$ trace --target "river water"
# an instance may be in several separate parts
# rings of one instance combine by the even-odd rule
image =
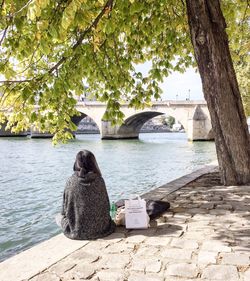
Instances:
[[[156,133],[152,134],[140,134],[140,140],[101,140],[99,135],[78,135],[76,139],[65,145],[52,146],[50,139],[10,138],[0,138],[0,251],[0,260],[3,260],[39,242],[47,239],[61,232],[54,221],[55,214],[61,210],[62,196],[66,179],[72,174],[72,169],[76,153],[82,149],[88,149],[94,153],[106,183],[108,192],[111,200],[117,200],[121,198],[125,198],[131,194],[142,194],[170,181],[193,171],[216,159],[215,147],[213,142],[188,142],[185,133]]]

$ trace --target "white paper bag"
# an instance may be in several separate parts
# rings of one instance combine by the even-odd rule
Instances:
[[[133,199],[125,200],[125,224],[127,229],[139,229],[148,228],[149,221],[149,217],[146,211],[146,201],[138,196],[137,199]]]

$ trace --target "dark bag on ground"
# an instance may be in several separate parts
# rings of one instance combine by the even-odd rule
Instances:
[[[170,203],[165,201],[155,200],[147,200],[146,198],[146,210],[151,220],[156,218],[160,216],[163,213],[170,208]],[[124,199],[118,200],[115,204],[117,208],[123,207],[125,205],[124,201],[126,200]]]

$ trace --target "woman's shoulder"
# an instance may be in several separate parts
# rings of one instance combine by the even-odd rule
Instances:
[[[105,185],[105,182],[103,177],[99,175],[97,175],[95,180],[97,183]]]
[[[77,175],[73,174],[72,176],[67,179],[66,184],[66,188],[70,189],[76,186],[93,185],[91,184],[98,185],[105,185],[105,182],[102,176],[93,173],[89,173],[84,177],[78,177]]]
[[[76,185],[78,181],[77,176],[73,174],[73,175],[69,177],[66,181],[65,189],[69,189]]]

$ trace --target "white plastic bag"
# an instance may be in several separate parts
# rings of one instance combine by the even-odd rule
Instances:
[[[149,221],[149,217],[146,210],[146,201],[138,196],[136,197],[138,198],[134,199],[125,200],[125,224],[127,229],[143,229],[148,228]]]
[[[117,209],[117,211],[116,216],[114,221],[117,226],[125,226],[125,206],[123,206]]]

